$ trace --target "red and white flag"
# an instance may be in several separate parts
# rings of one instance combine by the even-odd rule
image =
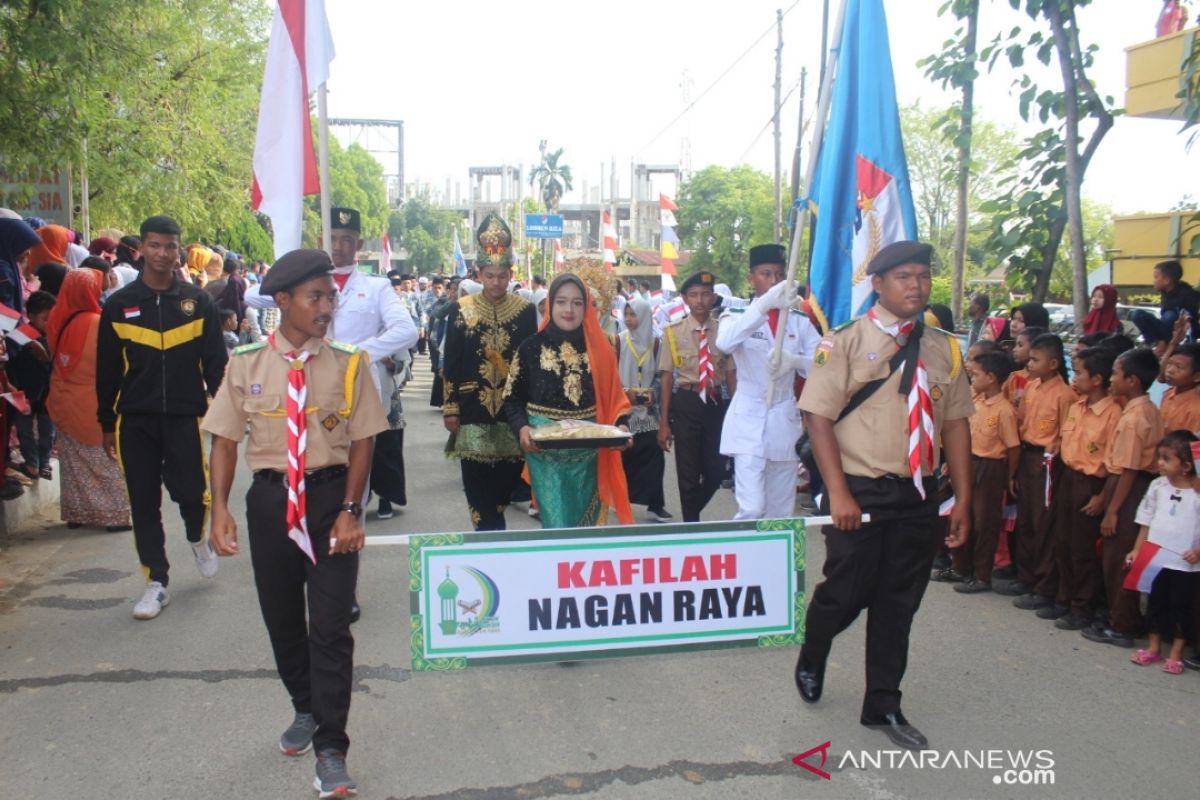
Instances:
[[[565,266],[565,260],[561,244],[561,240],[556,239],[554,245],[555,249],[554,256],[554,270],[556,273],[562,271]]]
[[[31,324],[25,323],[5,333],[6,337],[23,346],[39,339],[41,335]]]
[[[392,253],[386,227],[381,238],[381,249],[380,268],[381,274],[386,275],[392,268]]]
[[[304,196],[320,192],[318,164],[314,150],[309,102],[309,94],[327,81],[334,50],[325,13],[324,0],[279,0],[271,31],[261,96],[253,161],[252,206],[272,220],[275,258],[300,247]]]
[[[617,236],[609,213],[606,211],[602,213],[602,238],[603,260],[605,268],[611,270],[615,264],[616,259],[615,252],[618,247]]]
[[[22,315],[18,312],[4,304],[0,303],[0,331],[5,333],[15,328],[21,323]]]

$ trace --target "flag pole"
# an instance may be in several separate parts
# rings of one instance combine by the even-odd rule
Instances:
[[[844,25],[844,18],[847,0],[841,0],[838,7],[831,45],[826,57],[818,99],[818,106],[803,187],[805,193],[810,192],[819,158],[829,110]],[[789,255],[789,262],[786,280],[788,285],[787,293],[791,297],[796,291],[795,280],[802,234],[807,227],[810,213],[808,202],[803,202],[795,218]],[[787,327],[786,323],[778,326],[769,363],[773,372],[780,363],[783,343]],[[775,381],[768,383],[767,404],[768,408],[773,405]]]
[[[330,188],[330,175],[328,129],[327,96],[326,83],[322,83],[318,88],[318,131],[320,186],[320,209],[322,240],[321,246],[324,251],[331,252],[331,231],[329,225],[331,209]]]

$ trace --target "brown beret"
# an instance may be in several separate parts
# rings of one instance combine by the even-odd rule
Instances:
[[[285,291],[315,277],[328,274],[332,271],[333,267],[330,257],[325,251],[314,249],[300,249],[288,252],[277,261],[268,271],[260,286],[260,294],[269,297],[280,291]]]
[[[678,289],[680,294],[686,293],[689,289],[695,286],[700,286],[710,288],[715,287],[715,280],[714,275],[710,272],[702,271],[689,276]]]
[[[881,249],[871,260],[866,271],[866,275],[881,275],[891,269],[906,264],[918,264],[930,267],[933,249],[931,245],[919,242],[905,240],[894,242]]]

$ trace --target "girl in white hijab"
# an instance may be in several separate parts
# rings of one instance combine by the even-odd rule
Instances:
[[[634,436],[633,447],[621,453],[631,504],[647,505],[650,521],[663,523],[672,521],[672,515],[666,511],[663,484],[666,457],[658,444],[659,412],[658,340],[655,335],[651,305],[643,299],[633,299],[626,304],[624,310],[625,329],[618,338],[619,359],[618,366],[622,384],[630,398],[632,405],[629,427]]]

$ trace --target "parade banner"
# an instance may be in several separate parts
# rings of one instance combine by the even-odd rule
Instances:
[[[744,646],[773,647],[803,644],[804,608],[805,522],[801,519],[600,528],[416,535],[409,537],[412,663],[414,671],[454,670],[476,665],[574,660]]]

